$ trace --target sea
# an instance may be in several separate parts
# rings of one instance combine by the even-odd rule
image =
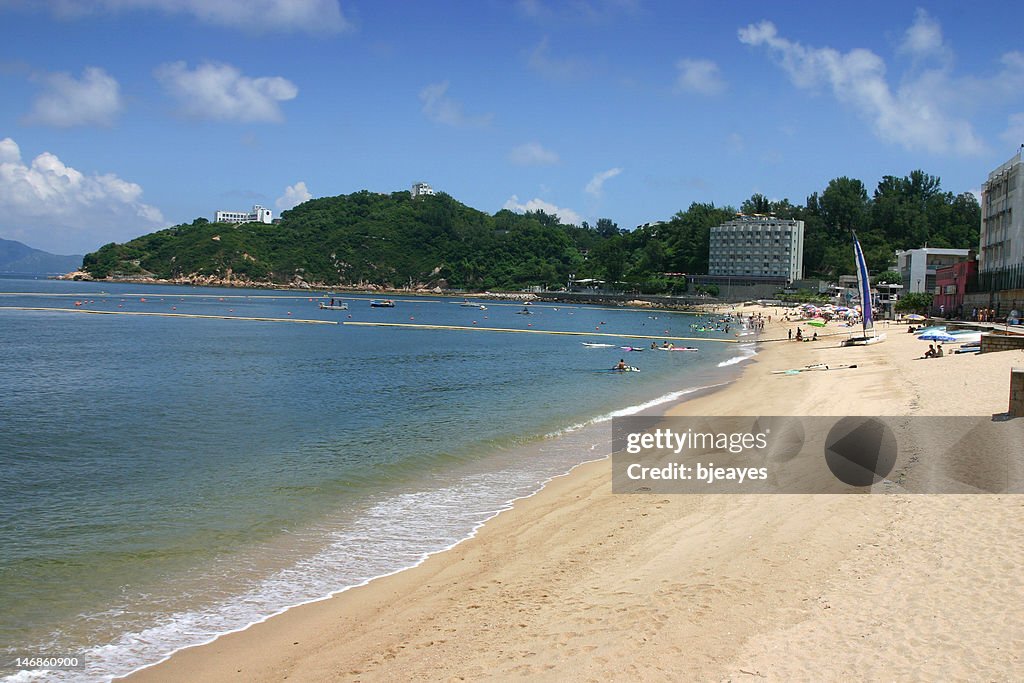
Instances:
[[[372,296],[333,293],[349,310],[320,310],[332,293],[60,281],[40,276],[0,276],[0,681],[103,681],[157,663],[174,652],[412,566],[470,537],[490,518],[584,462],[609,456],[612,417],[656,411],[732,380],[755,349],[744,330],[696,332],[703,319],[690,314],[563,304],[524,304],[472,298],[391,295],[394,308],[370,307]],[[651,341],[614,335],[697,337],[697,352],[625,351],[622,346],[650,347]],[[15,667],[17,657],[74,657],[79,668],[49,671]],[[622,358],[640,372],[608,372]],[[611,348],[586,347],[582,342],[614,344]]]

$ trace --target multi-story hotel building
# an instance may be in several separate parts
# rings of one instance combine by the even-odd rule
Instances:
[[[989,174],[986,182],[982,184],[981,213],[982,217],[978,272],[982,274],[1003,270],[1024,264],[1024,165],[1022,161],[1022,147],[1014,157]]]
[[[781,219],[772,216],[739,214],[736,218],[710,230],[709,257],[709,276],[727,276],[748,279],[773,278],[790,282],[803,279],[804,222],[799,220]]]

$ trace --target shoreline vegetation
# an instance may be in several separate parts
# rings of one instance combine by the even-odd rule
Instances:
[[[613,495],[608,458],[580,465],[484,524],[474,536],[408,569],[285,612],[201,646],[181,650],[163,662],[131,674],[130,681],[190,681],[447,680],[525,677],[543,680],[637,679],[660,680],[1012,680],[1018,676],[1024,642],[1024,553],[1023,499],[1014,495]],[[833,342],[766,344],[735,381],[717,391],[701,392],[667,408],[667,415],[881,415],[988,416],[1006,411],[1008,368],[1024,364],[1024,351],[953,356],[918,363],[923,344],[911,334],[892,334],[884,344],[843,348]],[[856,364],[849,372],[778,375],[771,371],[817,363]],[[794,325],[774,318],[762,336],[779,339]]]

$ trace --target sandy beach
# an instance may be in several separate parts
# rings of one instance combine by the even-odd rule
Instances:
[[[288,681],[499,680],[812,681],[1021,680],[1024,650],[1024,496],[1009,495],[612,495],[609,460],[585,464],[487,523],[476,536],[407,570],[323,601],[302,606],[136,673],[131,681]],[[673,406],[672,415],[994,415],[1007,410],[1010,367],[1024,366],[1024,352],[955,355],[917,361],[928,345],[894,324],[885,343],[858,348],[839,348],[840,335],[813,342],[767,341],[737,381],[722,390]],[[857,368],[785,375],[770,372],[814,363],[857,364]],[[786,326],[775,323],[762,338],[785,338]]]

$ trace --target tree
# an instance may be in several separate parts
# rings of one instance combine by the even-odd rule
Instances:
[[[821,195],[819,207],[826,229],[835,237],[847,238],[852,230],[858,230],[865,226],[869,204],[866,189],[861,181],[844,176],[830,181],[827,187]]]
[[[772,204],[767,197],[760,193],[756,193],[746,200],[741,204],[740,211],[745,214],[767,214],[772,213]]]
[[[903,313],[918,313],[923,314],[930,310],[932,303],[933,297],[932,293],[922,292],[904,294],[895,306],[896,311]]]
[[[610,238],[620,234],[620,231],[616,223],[609,219],[605,218],[601,218],[597,220],[596,231],[601,237]]]
[[[901,273],[894,271],[886,271],[877,275],[874,279],[874,284],[902,284],[902,277]]]

